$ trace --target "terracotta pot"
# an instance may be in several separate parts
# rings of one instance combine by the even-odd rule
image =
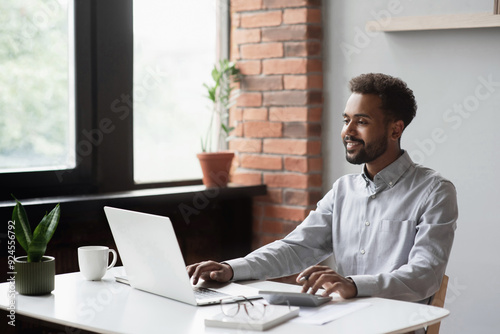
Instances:
[[[22,256],[15,258],[16,279],[15,284],[16,291],[24,295],[40,295],[49,294],[54,290],[55,284],[55,258],[50,256],[43,256],[41,262],[27,262],[27,256]]]
[[[199,159],[203,174],[203,182],[206,187],[226,187],[228,182],[229,177],[229,173],[234,156],[234,152],[216,152],[212,153],[201,153],[197,154],[198,159]]]

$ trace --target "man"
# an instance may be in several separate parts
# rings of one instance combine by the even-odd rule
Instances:
[[[413,93],[402,80],[387,75],[370,73],[353,78],[350,82],[351,94],[343,114],[344,124],[341,135],[345,148],[347,161],[354,164],[365,164],[362,173],[343,176],[335,182],[332,188],[303,222],[285,238],[265,246],[242,258],[219,263],[210,261],[194,264],[186,267],[195,284],[199,278],[223,282],[231,280],[275,278],[299,273],[296,282],[303,282],[303,292],[316,293],[319,288],[325,288],[324,296],[336,292],[342,297],[372,296],[411,301],[426,302],[439,288],[450,255],[458,214],[456,192],[453,184],[432,170],[413,163],[408,154],[400,148],[401,135],[415,115],[417,107]],[[332,254],[336,261],[336,268],[316,265]]]

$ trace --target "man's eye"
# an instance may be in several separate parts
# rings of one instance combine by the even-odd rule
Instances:
[[[344,119],[343,122],[344,124],[348,124],[349,122],[349,120],[348,119]]]

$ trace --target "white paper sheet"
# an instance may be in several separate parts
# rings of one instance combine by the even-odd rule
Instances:
[[[299,315],[300,316],[290,321],[294,322],[315,325],[322,325],[337,319],[341,317],[356,311],[372,305],[367,302],[333,302],[320,307],[301,307]]]

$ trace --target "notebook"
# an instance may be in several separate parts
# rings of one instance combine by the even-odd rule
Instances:
[[[216,315],[205,319],[205,325],[208,327],[215,327],[232,328],[240,330],[246,329],[256,331],[265,331],[299,315],[300,308],[298,307],[281,306],[273,305],[267,305],[267,309],[262,318],[252,318],[241,309],[235,316],[229,316],[223,313],[216,314]]]
[[[127,276],[125,281],[134,288],[193,305],[209,305],[219,303],[223,300],[236,302],[245,299],[254,299],[261,298],[258,294],[247,287],[232,283],[229,289],[225,286],[226,291],[231,291],[231,295],[215,290],[192,285],[186,270],[186,266],[170,219],[166,217],[104,206],[104,210]],[[123,282],[125,278],[118,278]]]

